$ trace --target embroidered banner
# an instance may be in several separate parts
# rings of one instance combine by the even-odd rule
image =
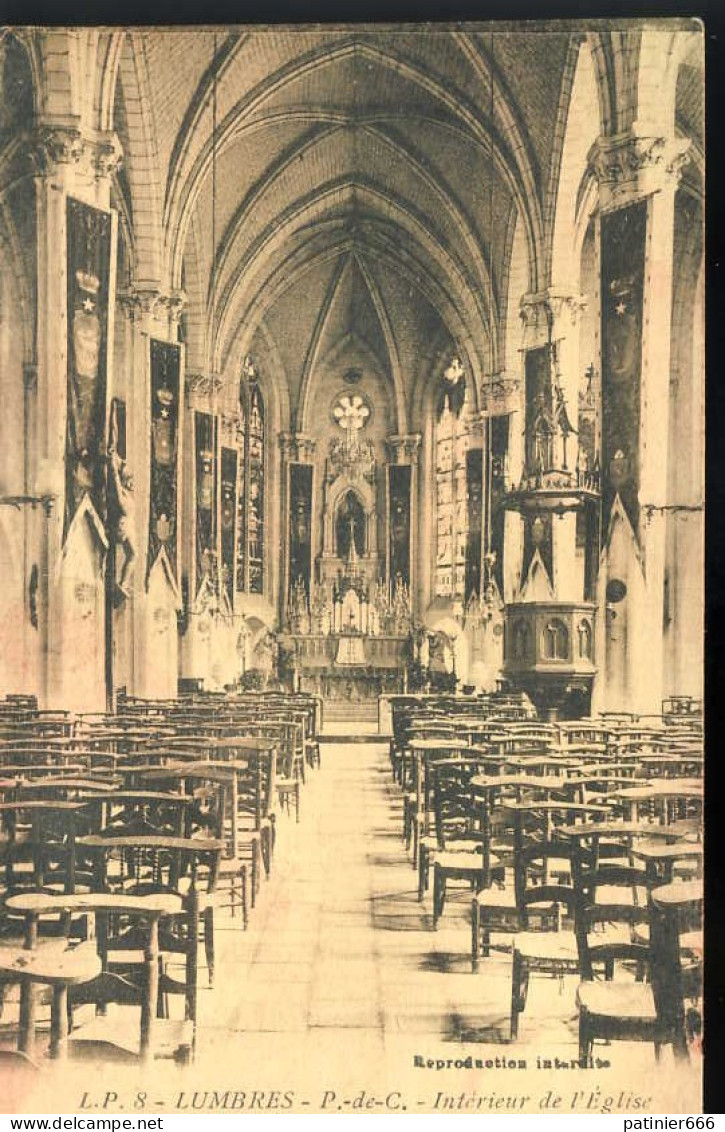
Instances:
[[[289,486],[290,498],[289,521],[289,582],[290,590],[301,580],[304,584],[309,599],[310,590],[312,553],[311,548],[311,529],[313,470],[312,465],[292,463],[289,469]]]
[[[583,558],[584,566],[584,601],[592,601],[596,600],[596,585],[599,557],[600,537],[599,524],[600,520],[599,507],[593,504],[588,504],[576,515],[576,546],[578,554]]]
[[[177,541],[179,400],[180,394],[180,346],[152,339],[150,343],[151,403],[151,452],[149,530],[147,577],[163,547],[177,583]]]
[[[237,480],[238,452],[230,447],[222,447],[221,452],[221,539],[222,585],[229,602],[230,609],[233,609],[234,577],[236,546]]]
[[[535,475],[539,472],[546,471],[553,467],[553,412],[550,356],[549,345],[526,351],[525,359],[526,431],[526,466],[529,475]]]
[[[492,571],[501,595],[504,591],[503,574],[505,516],[504,499],[506,492],[506,476],[508,457],[510,423],[511,417],[507,414],[490,417],[490,462],[489,466],[490,482],[489,506],[490,510],[489,549],[496,556]]]
[[[248,562],[249,592],[262,594],[264,590],[265,487],[265,421],[263,400],[259,386],[255,382],[250,389],[247,423],[248,462],[247,469],[246,530],[246,550]]]
[[[107,341],[111,239],[111,215],[69,197],[67,203],[67,412],[65,453],[66,483],[64,518],[64,540],[74,516],[84,497],[88,495],[99,516],[104,518],[105,506],[106,407],[107,383]]]
[[[389,530],[390,583],[395,583],[399,575],[405,586],[410,587],[410,508],[411,468],[407,465],[391,465],[388,470],[389,474],[390,523]]]
[[[647,212],[646,202],[642,201],[603,215],[601,219],[601,314],[602,336],[602,472],[603,533],[605,537],[613,499],[618,493],[636,532],[639,518],[639,450],[643,290]]]
[[[196,580],[197,598],[203,583],[214,586],[216,575],[215,519],[217,492],[216,434],[217,419],[207,413],[196,411],[195,416],[196,520]]]
[[[238,453],[237,510],[236,578],[235,585],[237,592],[244,592],[245,588],[246,558],[246,417],[243,403],[240,397],[236,438],[236,445]]]
[[[466,451],[467,534],[465,568],[465,590],[464,597],[467,602],[473,594],[480,596],[481,576],[482,510],[483,486],[483,454],[480,448]]]

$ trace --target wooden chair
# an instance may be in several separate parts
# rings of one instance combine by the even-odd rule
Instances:
[[[93,943],[82,943],[78,946],[70,946],[66,939],[45,941],[39,945],[37,929],[28,929],[24,947],[0,947],[0,989],[14,983],[20,985],[20,1001],[18,1035],[18,1054],[32,1059],[35,1052],[36,1030],[36,988],[47,987],[52,993],[49,1055],[56,1059],[60,1054],[60,1044],[67,1033],[68,995],[73,988],[93,980],[100,974],[101,964]],[[56,907],[52,911],[66,915],[68,909]]]
[[[437,845],[433,855],[434,882],[433,887],[433,923],[436,928],[445,907],[448,880],[464,880],[476,892],[490,886],[492,871],[499,863],[490,850],[490,826],[481,824],[482,810],[474,802],[471,790],[471,779],[481,768],[476,760],[458,758],[443,761],[432,768],[436,839]]]
[[[214,981],[215,963],[214,909],[220,904],[217,889],[220,859],[225,842],[214,838],[192,838],[137,835],[104,837],[96,835],[79,839],[79,848],[95,858],[96,890],[137,896],[156,895],[180,896],[185,902],[193,901],[197,934],[201,926],[210,985]],[[193,948],[195,971],[198,964],[196,953],[197,940],[188,940],[185,923],[171,923],[164,924],[165,932],[162,937],[162,952],[185,954]],[[118,938],[114,950],[139,950],[139,944],[130,936],[123,947]],[[177,994],[184,989],[176,987]]]
[[[409,787],[403,795],[403,837],[408,849],[412,848],[413,867],[419,870],[419,900],[423,899],[424,893],[428,887],[428,871],[430,852],[439,847],[436,835],[431,833],[434,817],[432,801],[433,795],[433,768],[440,762],[454,758],[463,752],[463,745],[454,738],[413,738],[409,745]]]
[[[703,956],[702,929],[703,894],[701,881],[662,885],[650,891],[650,905],[652,910],[651,947],[652,952],[653,990],[658,1017],[664,1029],[672,1033],[675,1056],[682,1057],[689,1056],[689,1042],[698,1039],[702,1029],[702,996]]]
[[[686,1056],[682,980],[672,975],[681,969],[679,932],[664,928],[660,917],[652,914],[652,901],[636,898],[647,880],[642,869],[606,864],[587,877],[584,860],[580,857],[575,865],[576,911],[576,932],[582,981],[577,991],[579,1014],[579,1056],[584,1062],[590,1057],[594,1040],[652,1041],[658,1058],[663,1044],[672,1044],[676,1058]]]
[[[198,921],[197,895],[193,892],[187,896],[183,910],[155,902],[160,897],[151,895],[146,909],[122,908],[99,911],[96,916],[98,948],[103,968],[97,978],[72,990],[69,1004],[74,1015],[82,1005],[94,1005],[97,1014],[90,1022],[72,1028],[67,1040],[68,1056],[96,1059],[100,1056],[117,1061],[147,1061],[159,1057],[170,1057],[182,1063],[192,1059],[195,1041]],[[182,983],[169,977],[162,962],[162,953],[169,950],[169,924],[184,928],[185,977]],[[172,1021],[164,1016],[164,994],[181,989],[185,999],[184,1021]],[[141,952],[141,962],[125,962],[124,951]],[[130,1016],[126,1007],[140,1007],[137,1025]],[[108,1008],[112,1003],[121,1008],[116,1016],[108,1016]]]
[[[515,864],[515,892],[518,923],[512,946],[511,1038],[517,1039],[519,1015],[525,1010],[530,974],[539,973],[555,977],[579,973],[579,955],[574,931],[575,891],[571,882],[567,885],[559,880],[562,861],[568,862],[570,874],[574,850],[571,843],[555,840],[526,842],[517,848]],[[569,919],[568,928],[561,930],[564,913]],[[551,864],[557,871],[557,877],[550,877]]]
[[[516,864],[517,856],[527,844],[539,843],[544,845],[553,840],[560,841],[555,830],[566,820],[572,821],[596,814],[603,817],[607,812],[605,807],[562,800],[557,795],[561,794],[562,780],[556,779],[501,776],[499,788],[495,778],[482,798],[491,816],[493,850],[503,860],[507,860],[499,848],[504,828],[512,832],[510,856],[512,871],[507,883],[481,890],[472,902],[472,970],[477,971],[480,958],[489,956],[491,932],[511,933],[522,930],[522,917],[519,899],[520,875],[517,881]],[[555,876],[561,885],[571,881],[570,850],[566,847],[557,862],[551,854],[547,858],[547,869],[550,877]],[[498,840],[494,839],[494,821],[498,824]]]

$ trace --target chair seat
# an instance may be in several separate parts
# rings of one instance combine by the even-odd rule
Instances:
[[[0,948],[0,979],[29,978],[33,981],[50,985],[77,985],[94,979],[101,972],[101,961],[97,954],[95,943],[83,943],[76,947],[68,947],[66,940],[43,942],[33,951],[20,948]]]
[[[681,953],[697,957],[702,957],[704,946],[704,934],[702,930],[694,930],[687,932],[682,932],[679,937]]]
[[[483,854],[474,847],[468,851],[459,850],[453,851],[446,850],[437,852],[435,856],[435,867],[451,872],[480,872],[483,866]],[[498,859],[491,856],[490,863],[492,867],[498,864]]]
[[[642,888],[630,888],[603,884],[596,887],[594,902],[598,906],[612,905],[646,907],[647,901],[646,891]]]
[[[636,1019],[654,1022],[656,1018],[656,1009],[651,987],[643,983],[621,983],[613,982],[584,982],[579,985],[576,998],[578,1006],[586,1010],[592,1015],[631,1020]]]
[[[142,966],[145,962],[145,954],[143,948],[130,948],[127,950],[121,948],[108,951],[107,960],[109,968],[122,968]]]
[[[501,909],[514,912],[517,910],[516,896],[513,888],[507,888],[501,889],[492,887],[483,890],[477,894],[476,899],[479,907],[483,909]]]
[[[222,858],[219,863],[218,878],[226,878],[240,873],[242,869],[246,867],[246,863],[238,858]]]
[[[536,932],[526,931],[518,933],[514,938],[513,945],[515,950],[525,959],[538,959],[578,964],[578,950],[574,934],[567,931]]]
[[[95,1057],[105,1051],[117,1050],[133,1059],[140,1057],[140,1028],[136,1008],[127,1008],[130,1016],[126,1018],[115,1012],[93,1018],[72,1031],[66,1041],[69,1054],[76,1057]],[[156,1019],[154,1023],[153,1044],[153,1056],[159,1058],[173,1058],[181,1049],[191,1049],[193,1043],[194,1027],[192,1022],[163,1019]]]

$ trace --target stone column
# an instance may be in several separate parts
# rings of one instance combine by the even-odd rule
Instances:
[[[641,354],[640,421],[638,450],[639,472],[639,518],[630,557],[639,565],[642,599],[630,603],[622,679],[616,681],[618,699],[624,691],[627,704],[616,704],[604,680],[601,705],[660,713],[663,694],[664,631],[663,624],[667,486],[673,249],[674,235],[674,199],[689,144],[686,140],[639,134],[636,128],[620,135],[600,138],[589,153],[589,161],[599,184],[599,215],[645,200],[647,206]],[[600,589],[607,584],[607,545]],[[600,247],[600,228],[597,224],[597,242]]]
[[[66,616],[60,579],[62,565],[63,501],[65,486],[65,441],[67,390],[67,253],[66,202],[68,195],[100,209],[109,209],[111,172],[121,157],[116,135],[82,132],[77,121],[49,122],[40,121],[30,142],[35,169],[35,193],[37,229],[37,394],[28,389],[26,412],[36,423],[36,458],[26,465],[29,491],[57,496],[58,503],[49,513],[45,529],[46,543],[43,566],[40,631],[42,666],[38,699],[43,706],[65,706],[63,673],[69,657],[64,656],[63,629]],[[94,671],[99,657],[88,657],[88,668],[83,676],[84,656],[76,658],[78,695],[76,706],[90,710],[104,707],[103,672]],[[109,384],[113,369],[113,296],[115,289],[116,227],[112,216],[107,353]],[[95,617],[102,641],[102,618],[96,598],[87,615]]]
[[[120,611],[120,617],[131,618],[131,645],[129,693],[144,698],[154,698],[165,687],[175,695],[177,677],[178,651],[175,610],[179,595],[170,593],[163,617],[156,604],[150,601],[148,585],[148,553],[150,506],[151,428],[150,420],[151,402],[150,342],[152,338],[177,344],[178,324],[185,300],[181,292],[165,292],[158,286],[148,282],[135,284],[118,296],[118,306],[124,320],[127,363],[125,390],[114,388],[114,392],[125,392],[127,409],[127,461],[134,475],[135,530],[137,555],[131,598]],[[180,527],[183,465],[184,408],[183,403],[184,377],[182,348],[180,382],[181,403],[179,407],[179,445],[177,533]],[[161,634],[171,638],[171,647],[162,654],[153,642]],[[177,587],[180,587],[183,549],[179,539]],[[159,671],[165,664],[170,670],[173,663],[174,671]]]
[[[521,300],[521,313],[525,328],[524,351],[551,344],[552,352],[550,377],[552,405],[556,414],[558,398],[562,398],[566,416],[573,429],[577,428],[579,382],[578,363],[578,317],[586,302],[585,298],[569,288],[552,286],[539,293],[524,295]],[[570,511],[552,518],[552,542],[553,574],[551,581],[558,601],[578,601],[582,599],[584,585],[583,564],[576,559],[576,512]],[[575,474],[578,457],[577,433],[572,431],[565,440],[559,433],[554,438],[555,466],[561,470]],[[531,427],[531,421],[526,421],[525,429]]]

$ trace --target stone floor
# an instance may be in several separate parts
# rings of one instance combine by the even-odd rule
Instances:
[[[386,743],[349,743],[332,734],[324,744],[322,769],[313,773],[303,793],[301,824],[281,815],[272,876],[263,886],[247,932],[234,919],[219,920],[216,986],[206,989],[206,971],[201,972],[197,1058],[186,1070],[156,1064],[151,1082],[121,1067],[103,1080],[126,1104],[144,1081],[145,1104],[157,1111],[224,1111],[237,1108],[307,1112],[368,1111],[584,1111],[699,1112],[699,1062],[678,1070],[666,1050],[658,1068],[650,1045],[631,1043],[597,1047],[596,1056],[609,1065],[585,1070],[567,1067],[577,1057],[575,981],[534,978],[517,1042],[509,1041],[510,958],[502,954],[482,962],[479,974],[471,974],[469,954],[470,891],[454,892],[437,931],[433,930],[430,900],[418,904],[415,874],[401,839],[401,801],[390,775]],[[32,1102],[38,1111],[48,1111],[53,1077],[69,1103],[62,1111],[75,1111],[89,1085],[73,1065],[50,1070]],[[95,1088],[86,1103],[101,1105]]]

